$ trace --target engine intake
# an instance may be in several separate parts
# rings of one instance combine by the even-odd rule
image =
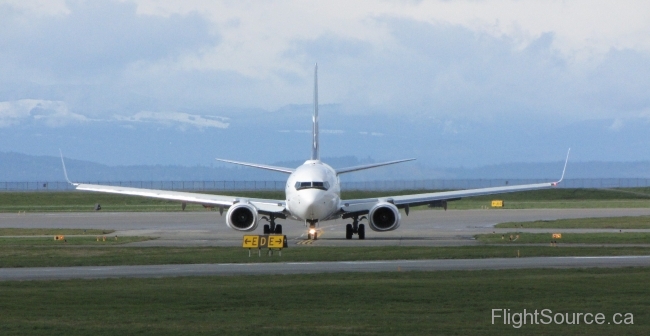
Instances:
[[[235,230],[242,231],[252,231],[256,229],[258,224],[258,214],[257,210],[253,205],[246,203],[239,203],[230,207],[226,215],[226,222],[229,227]]]
[[[385,202],[383,202],[374,206],[369,212],[369,222],[370,228],[374,231],[380,231],[378,232],[395,230],[399,227],[400,223],[401,216],[397,207],[393,204]]]

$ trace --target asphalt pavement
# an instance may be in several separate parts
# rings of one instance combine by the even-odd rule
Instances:
[[[0,268],[0,281],[87,279],[116,278],[144,278],[198,276],[222,276],[247,275],[329,273],[350,272],[394,272],[417,271],[474,270],[524,269],[531,268],[581,268],[646,267],[650,266],[650,256],[614,256],[612,257],[541,257],[519,258],[463,259],[374,261],[318,262],[268,263],[226,264],[192,264],[168,265],[60,267],[14,268]]]

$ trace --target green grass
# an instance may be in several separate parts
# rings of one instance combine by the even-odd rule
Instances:
[[[529,335],[650,335],[650,317],[647,286],[650,268],[626,268],[621,269],[560,269],[330,274],[132,279],[0,282],[0,323],[3,335],[198,335]],[[499,323],[491,324],[491,309],[510,309],[511,313],[548,309],[556,313],[604,313],[607,319],[604,325],[525,325],[518,329]],[[633,313],[633,325],[607,324],[615,313]]]
[[[552,233],[532,233],[510,232],[503,234],[483,234],[475,235],[475,238],[482,243],[497,244],[510,244],[514,243],[521,244],[532,244],[549,243],[554,240],[560,243],[591,244],[650,244],[650,233],[646,232],[622,233],[562,233],[561,239],[552,239]]]
[[[95,204],[98,203],[102,205],[102,211],[182,211],[180,203],[143,197],[84,192],[8,192],[6,193],[0,193],[0,212],[75,212],[94,211]],[[193,211],[204,210],[203,206],[188,203],[186,211]]]
[[[35,229],[13,228],[0,228],[0,236],[26,236],[49,235],[53,236],[58,235],[104,235],[109,234],[114,232],[114,230],[80,229]]]
[[[590,228],[595,229],[650,229],[650,216],[630,216],[626,217],[613,217],[591,218],[566,219],[537,221],[531,222],[515,222],[501,223],[494,226],[497,228],[553,228],[576,229]]]
[[[548,256],[608,256],[631,255],[650,255],[650,247],[569,247],[555,248],[548,246],[482,246],[436,247],[417,246],[413,247],[396,246],[376,247],[292,247],[284,249],[281,257],[276,254],[272,257],[266,256],[263,249],[262,257],[258,257],[255,249],[249,258],[247,250],[239,247],[141,247],[105,246],[112,242],[91,242],[86,245],[71,245],[57,244],[38,246],[16,245],[9,246],[0,244],[0,267],[91,266],[178,264],[227,263],[292,262],[374,260],[429,259],[505,258],[516,257],[519,252],[521,257]]]
[[[52,237],[0,237],[0,246],[15,248],[22,246],[30,247],[37,246],[71,246],[90,245],[95,246],[118,245],[155,239],[150,237],[130,236],[119,237],[111,236],[64,236],[64,240],[56,240]]]
[[[553,189],[513,193],[490,196],[475,197],[457,201],[449,202],[449,209],[477,209],[490,206],[491,200],[496,199],[504,200],[506,209],[549,208],[631,208],[650,207],[650,188],[631,188],[627,189]],[[140,197],[86,192],[1,192],[0,197],[0,212],[63,212],[93,211],[96,202],[102,205],[102,211],[181,211],[181,205],[177,202]],[[429,190],[405,190],[376,192],[370,191],[342,191],[342,199],[348,199],[369,198],[410,194],[434,192]],[[285,199],[284,191],[224,191],[210,193],[255,198],[278,199]],[[188,204],[185,211],[206,211],[201,205]]]
[[[504,201],[505,204],[504,209],[582,209],[605,208],[646,208],[650,207],[650,200],[622,200],[613,199],[609,200],[566,200],[544,201]],[[448,209],[455,210],[482,209],[491,209],[491,201],[476,200],[472,198],[449,202]],[[495,195],[492,199],[503,199],[499,195]],[[494,208],[496,212],[500,208]]]
[[[477,209],[486,207],[491,208],[491,200],[503,200],[506,209],[556,208],[645,208],[650,207],[650,188],[626,188],[624,189],[550,189],[504,194],[484,196],[469,198],[449,203],[449,209]]]

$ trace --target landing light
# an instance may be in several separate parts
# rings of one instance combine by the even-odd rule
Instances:
[[[316,231],[315,229],[311,229],[310,228],[309,233],[313,235],[314,233],[315,235]]]

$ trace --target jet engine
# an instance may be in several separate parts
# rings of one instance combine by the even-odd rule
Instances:
[[[253,205],[246,203],[239,203],[230,207],[226,215],[226,222],[229,227],[235,230],[248,232],[256,229],[258,224],[258,214],[257,210]]]
[[[385,202],[381,202],[374,206],[369,212],[369,222],[370,228],[374,231],[390,231],[399,228],[401,216],[397,207],[393,204]]]

